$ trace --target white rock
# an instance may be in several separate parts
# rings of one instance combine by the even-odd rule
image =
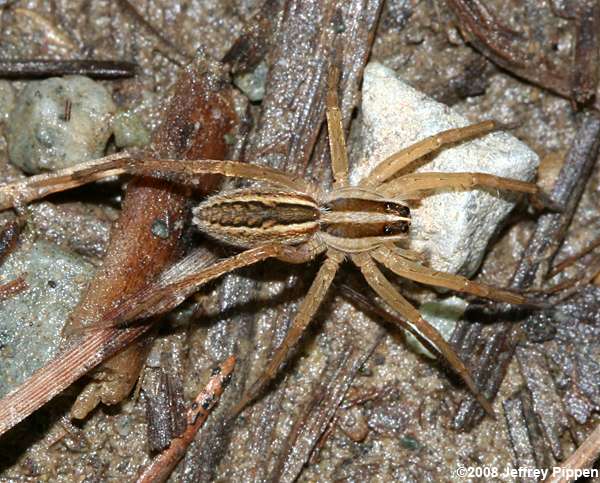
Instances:
[[[30,173],[59,169],[102,156],[111,133],[111,120],[116,111],[116,107],[107,89],[101,84],[83,76],[67,76],[63,78],[51,78],[46,80],[29,82],[20,95],[10,117],[8,133],[9,156],[12,163]]]
[[[437,329],[445,340],[450,340],[458,321],[463,315],[468,305],[464,299],[456,296],[452,296],[447,298],[439,300],[425,302],[419,306],[419,310],[424,319]],[[405,335],[408,345],[415,351],[432,359],[438,358],[430,352],[427,348],[423,346],[419,340],[406,330]]]
[[[351,181],[354,185],[382,160],[403,148],[441,131],[470,124],[468,120],[398,79],[395,72],[374,61],[365,68],[362,107],[362,146],[351,171]],[[497,193],[481,189],[466,191],[448,191],[438,192],[424,199],[419,207],[413,210],[413,221],[410,244],[412,249],[427,254],[432,268],[442,271],[472,275],[480,264],[490,238],[499,224],[514,206],[514,197],[505,192]],[[481,172],[528,181],[533,179],[539,162],[537,155],[523,143],[507,133],[495,132],[474,140],[444,148],[417,171]]]

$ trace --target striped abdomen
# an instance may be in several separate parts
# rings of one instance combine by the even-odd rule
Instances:
[[[252,247],[259,243],[276,242],[287,244],[296,244],[309,240],[319,228],[320,211],[317,204],[310,196],[300,193],[280,191],[268,191],[243,189],[210,197],[194,209],[194,223],[204,232],[216,238],[240,247]]]

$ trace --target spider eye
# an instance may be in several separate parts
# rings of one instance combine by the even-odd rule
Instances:
[[[391,235],[393,231],[393,230],[392,226],[388,224],[389,225],[385,225],[383,231],[385,235]]]

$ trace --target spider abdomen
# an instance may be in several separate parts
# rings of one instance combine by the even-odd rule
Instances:
[[[200,230],[218,239],[240,247],[251,247],[261,243],[278,242],[285,244],[298,244],[311,238],[319,228],[320,211],[315,200],[306,194],[294,192],[243,189],[210,197],[193,210],[193,221]]]

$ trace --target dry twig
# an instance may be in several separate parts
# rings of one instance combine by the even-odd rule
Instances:
[[[172,440],[170,446],[157,456],[153,460],[141,473],[136,481],[140,483],[157,483],[166,481],[177,464],[185,454],[187,449],[213,409],[230,379],[235,365],[235,356],[230,356],[221,366],[216,369],[205,387],[198,395],[188,412],[187,419],[187,427],[181,435]]]
[[[572,474],[572,477],[560,476],[551,476],[544,481],[547,483],[569,483],[576,480],[581,476],[585,476],[582,471],[593,467],[594,463],[600,454],[600,426],[599,424],[584,442],[568,459],[560,464],[563,475]]]
[[[75,60],[29,59],[23,59],[21,60],[0,60],[0,78],[19,79],[37,78],[70,75],[80,75],[87,76],[98,79],[112,79],[133,77],[138,67],[136,63],[124,61],[87,59]]]

